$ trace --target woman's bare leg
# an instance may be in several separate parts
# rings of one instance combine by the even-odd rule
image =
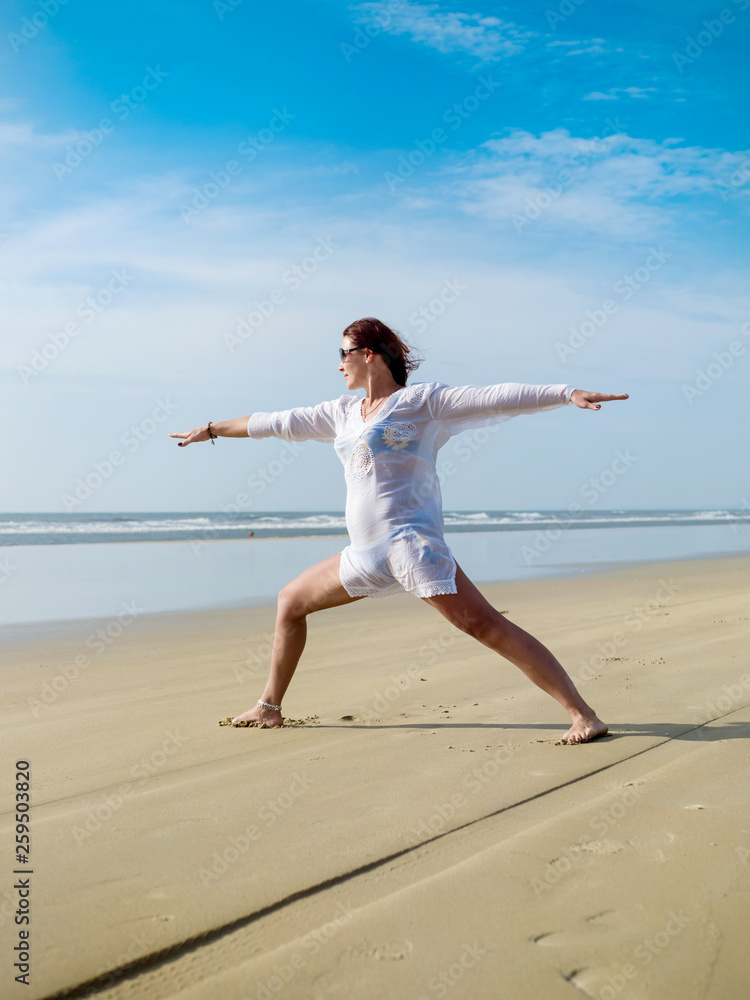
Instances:
[[[454,625],[475,638],[519,667],[531,681],[553,697],[563,706],[571,717],[573,725],[562,738],[569,742],[585,742],[606,733],[607,727],[579,694],[572,681],[559,662],[548,649],[532,636],[508,620],[490,604],[458,566],[456,580],[457,594],[436,596],[422,599],[438,610]]]
[[[280,705],[292,678],[305,646],[307,631],[306,616],[313,612],[346,604],[363,599],[351,597],[342,586],[339,576],[340,553],[326,559],[306,570],[283,588],[279,595],[270,672],[268,680],[260,700],[276,705]],[[272,728],[283,725],[282,713],[257,706],[232,719],[233,723],[248,721]]]

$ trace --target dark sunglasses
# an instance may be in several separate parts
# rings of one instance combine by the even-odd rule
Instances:
[[[340,348],[339,353],[342,363],[347,355],[352,352],[364,349],[366,349],[362,347],[355,348],[349,349],[344,349]]]

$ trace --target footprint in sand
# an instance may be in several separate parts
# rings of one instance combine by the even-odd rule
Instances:
[[[535,944],[542,946],[560,946],[570,944],[572,939],[577,937],[577,932],[574,930],[566,930],[558,932],[544,932],[531,937],[530,941]],[[612,922],[612,914],[616,915],[616,911],[612,909],[604,909],[585,918],[585,923],[599,925],[610,925]]]

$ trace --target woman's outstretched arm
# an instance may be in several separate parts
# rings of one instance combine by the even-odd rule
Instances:
[[[211,436],[216,437],[248,437],[248,426],[249,416],[218,422],[211,422]],[[209,440],[208,425],[203,425],[202,427],[196,428],[189,432],[176,432],[170,433],[169,437],[185,439],[178,443],[178,446],[183,447],[189,444]]]
[[[603,401],[628,399],[627,394],[609,394],[577,389],[569,384],[538,385],[519,383],[498,383],[493,385],[452,387],[438,384],[428,397],[428,403],[433,417],[442,424],[445,431],[450,434],[455,434],[467,429],[505,421],[522,414],[540,413],[564,406],[570,403],[582,408],[599,410]]]

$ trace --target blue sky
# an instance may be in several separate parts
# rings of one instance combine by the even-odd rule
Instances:
[[[272,5],[253,0],[102,4],[88,0],[7,2],[0,23],[0,144],[3,181],[0,202],[3,320],[0,377],[4,409],[2,509],[8,511],[215,510],[245,494],[249,509],[341,509],[344,477],[332,449],[311,442],[290,460],[280,442],[225,441],[178,450],[166,432],[252,412],[310,404],[344,392],[335,357],[342,328],[361,315],[377,315],[411,339],[427,358],[416,378],[450,383],[557,382],[632,395],[596,414],[571,409],[511,422],[464,461],[446,447],[445,507],[508,509],[564,508],[591,495],[590,485],[627,452],[627,470],[595,500],[602,507],[739,507],[749,503],[745,409],[750,353],[746,260],[750,151],[746,61],[750,0],[619,4],[595,0],[528,3],[300,2]],[[261,495],[247,486],[261,472],[269,482]]]

